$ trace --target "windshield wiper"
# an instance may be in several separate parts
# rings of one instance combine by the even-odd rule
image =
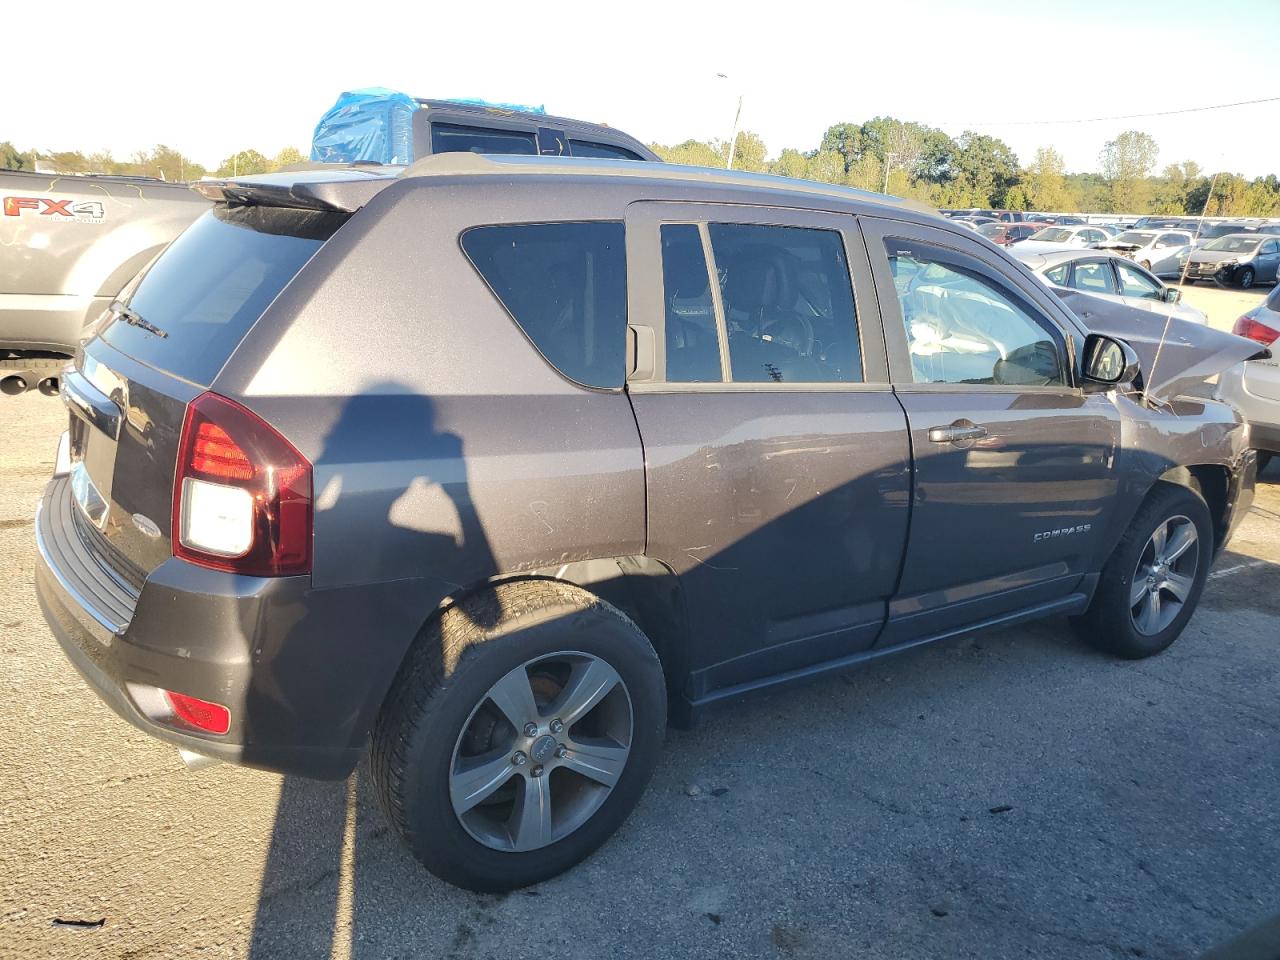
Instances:
[[[130,325],[144,330],[163,339],[169,337],[167,332],[147,321],[139,314],[119,301],[113,301],[110,308],[113,314]]]

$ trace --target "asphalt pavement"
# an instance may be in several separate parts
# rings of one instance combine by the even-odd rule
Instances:
[[[363,767],[348,783],[315,783],[224,766],[190,773],[173,752],[119,720],[85,687],[51,639],[33,596],[32,506],[50,471],[64,417],[58,402],[30,393],[0,406],[0,958],[467,958],[1015,958],[1090,960],[1191,958],[1280,909],[1280,710],[1280,462],[1260,484],[1256,506],[1213,574],[1200,609],[1171,651],[1142,663],[1117,662],[1079,645],[1061,619],[947,643],[718,712],[692,732],[672,731],[650,790],[622,831],[591,859],[560,879],[505,896],[480,896],[448,887],[425,872],[392,838],[368,791]]]

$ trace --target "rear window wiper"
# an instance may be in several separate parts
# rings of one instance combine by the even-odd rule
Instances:
[[[144,330],[163,339],[169,337],[167,332],[147,321],[138,313],[119,301],[113,301],[110,308],[113,314],[130,325]]]

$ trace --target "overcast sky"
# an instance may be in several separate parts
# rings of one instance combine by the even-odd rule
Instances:
[[[1088,123],[1038,124],[1034,121],[1132,114],[1280,96],[1280,0],[972,0],[893,0],[882,4],[812,2],[704,4],[683,2],[530,4],[421,2],[410,5],[354,3],[160,4],[63,1],[47,25],[28,8],[29,36],[9,31],[0,86],[0,136],[23,148],[110,150],[120,159],[162,141],[211,168],[236,150],[253,148],[269,155],[290,144],[306,149],[316,120],[342,90],[378,84],[429,97],[473,97],[544,105],[553,113],[613,124],[649,143],[728,137],[738,93],[745,94],[742,125],[762,135],[773,157],[784,147],[812,150],[829,124],[886,115],[928,123],[956,136],[968,127],[1000,137],[1026,162],[1041,144],[1058,148],[1071,171],[1095,171],[1103,143],[1125,129],[1146,130],[1160,145],[1159,166],[1186,159],[1251,176],[1280,171],[1280,102],[1178,116]]]

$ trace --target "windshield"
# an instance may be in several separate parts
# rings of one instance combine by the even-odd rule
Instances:
[[[1213,225],[1207,225],[1201,228],[1199,235],[1202,240],[1210,240],[1219,238],[1233,234],[1242,232],[1237,224],[1215,224]]]
[[[1151,242],[1156,234],[1134,231],[1127,231],[1116,238],[1115,243],[1133,244],[1139,246],[1145,246]]]
[[[1223,237],[1213,240],[1205,245],[1204,249],[1210,251],[1241,253],[1252,253],[1260,242],[1259,238],[1235,235]]]
[[[1058,227],[1048,227],[1037,232],[1030,237],[1031,240],[1049,242],[1055,242],[1059,243],[1069,241],[1075,233],[1072,230]]]
[[[135,359],[201,385],[209,385],[261,313],[345,219],[347,215],[258,206],[234,207],[218,204],[178,237],[141,277],[126,306],[103,330],[101,338]]]

